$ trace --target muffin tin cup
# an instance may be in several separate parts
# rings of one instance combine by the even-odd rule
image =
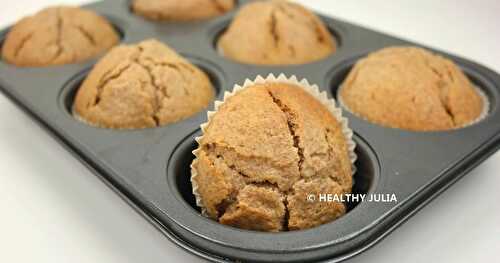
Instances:
[[[327,108],[331,115],[341,124],[342,132],[345,138],[349,157],[351,164],[351,169],[353,176],[356,172],[356,168],[355,163],[357,159],[357,156],[355,152],[356,144],[353,139],[353,132],[348,125],[348,120],[342,116],[342,109],[338,108],[335,100],[328,98],[326,92],[320,92],[318,85],[310,84],[306,79],[298,80],[296,76],[287,77],[283,74],[279,74],[276,78],[272,73],[265,78],[261,76],[257,76],[254,80],[246,79],[243,85],[234,85],[232,92],[225,92],[223,101],[215,101],[215,110],[207,112],[207,122],[200,125],[201,131],[204,134],[212,118],[216,113],[224,102],[242,90],[255,85],[269,83],[283,83],[292,85],[303,90],[316,99],[322,105]],[[192,152],[195,158],[191,165],[191,182],[194,195],[196,199],[196,205],[201,208],[201,212],[204,216],[208,216],[206,213],[206,209],[203,205],[202,198],[198,192],[198,186],[195,181],[196,176],[198,176],[197,170],[195,169],[198,159],[198,154],[199,148],[198,148]],[[203,134],[195,139],[198,144],[203,140]]]
[[[382,127],[368,122],[347,111],[342,112],[353,132],[357,155],[354,193],[373,194],[395,194],[397,202],[354,202],[348,204],[348,212],[336,221],[306,230],[277,233],[265,233],[228,227],[202,216],[193,194],[190,179],[190,165],[194,158],[192,152],[197,146],[195,137],[202,135],[199,126],[207,121],[205,111],[183,121],[162,127],[133,130],[116,130],[94,127],[76,120],[71,113],[74,95],[81,81],[97,59],[77,64],[44,68],[17,68],[0,60],[0,90],[53,136],[59,142],[177,245],[203,258],[217,262],[249,261],[256,262],[304,262],[325,261],[336,262],[353,256],[369,248],[391,232],[440,193],[497,150],[500,144],[500,113],[497,106],[500,87],[500,75],[479,64],[436,50],[430,49],[456,62],[478,88],[485,92],[491,106],[486,117],[475,124],[459,129],[437,132],[413,132]],[[341,43],[336,53],[322,60],[309,64],[289,66],[258,66],[236,63],[220,56],[217,52],[214,44],[220,30],[226,27],[234,15],[234,11],[218,18],[199,22],[175,23],[158,23],[149,21],[130,13],[128,0],[105,0],[98,3],[84,6],[112,19],[123,34],[122,43],[135,43],[148,38],[157,38],[212,75],[212,79],[218,92],[216,100],[223,100],[223,94],[249,76],[275,74],[296,75],[318,84],[321,92],[327,92],[330,97],[334,97],[350,68],[360,56],[387,46],[400,45],[420,45],[366,29],[332,18],[320,16]],[[239,6],[248,2],[241,0]]]

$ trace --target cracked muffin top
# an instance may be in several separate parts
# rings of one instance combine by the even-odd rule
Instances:
[[[208,216],[223,224],[250,230],[275,232],[310,228],[332,221],[345,213],[346,207],[342,202],[307,202],[307,194],[343,194],[352,192],[352,173],[346,138],[343,133],[341,125],[326,107],[302,89],[291,84],[279,83],[265,83],[247,87],[225,101],[207,124],[192,167],[196,175],[191,177]]]
[[[55,65],[60,65],[80,62],[95,57],[116,45],[119,41],[119,35],[108,21],[102,17],[91,11],[75,7],[60,6],[45,9],[32,16],[27,17],[22,19],[14,25],[7,35],[3,45],[2,54],[3,59],[9,63],[17,66],[26,67],[41,67]]]
[[[170,21],[189,21],[206,19],[222,15],[234,8],[235,4],[235,0],[184,0],[180,1],[176,0],[134,0],[132,4],[132,8],[135,13],[151,20]]]
[[[243,63],[263,65],[279,65],[302,64],[323,59],[336,51],[336,43],[328,30],[320,19],[310,11],[298,4],[280,0],[255,1],[241,8],[227,30],[223,33],[218,42],[218,47],[221,53],[226,57]]]
[[[76,116],[93,125],[106,128],[130,129],[161,126],[182,120],[195,114],[207,107],[214,97],[214,89],[207,75],[167,46],[155,40],[147,40],[135,45],[122,45],[114,48],[98,62],[89,74],[81,86],[75,98],[74,111]]]
[[[388,127],[419,131],[428,131],[447,130],[462,127],[479,118],[483,112],[484,104],[482,97],[464,74],[452,61],[418,47],[389,47],[373,53],[357,62],[342,85],[339,95],[342,101],[350,111],[372,122]]]

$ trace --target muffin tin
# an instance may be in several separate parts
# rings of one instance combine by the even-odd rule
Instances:
[[[0,61],[0,89],[14,102],[26,112],[148,220],[176,244],[199,256],[216,262],[239,261],[281,262],[340,261],[360,253],[379,241],[445,189],[497,150],[500,142],[500,113],[497,106],[500,86],[500,75],[476,63],[442,52],[434,50],[456,62],[476,85],[486,93],[491,104],[488,116],[478,123],[462,129],[440,132],[415,132],[386,128],[369,123],[346,111],[344,113],[354,131],[358,157],[354,193],[395,194],[398,202],[372,202],[348,203],[349,212],[336,221],[308,230],[278,233],[262,233],[228,227],[201,216],[191,190],[189,165],[194,157],[191,152],[196,146],[194,138],[200,135],[199,125],[206,121],[206,111],[183,121],[163,127],[137,130],[114,130],[91,127],[72,118],[71,107],[76,90],[96,60],[88,61],[84,63],[44,68],[17,68]],[[232,90],[233,85],[258,75],[278,74],[295,75],[317,84],[332,97],[336,97],[337,89],[357,59],[370,52],[387,46],[415,44],[363,28],[332,18],[321,16],[337,39],[339,45],[338,52],[318,62],[296,66],[256,66],[237,63],[220,56],[215,49],[216,39],[230,23],[235,11],[218,18],[199,22],[177,23],[148,21],[131,13],[129,8],[130,2],[125,0],[107,0],[84,7],[94,10],[108,18],[123,34],[122,43],[135,43],[148,38],[156,38],[166,43],[207,72],[217,90],[217,100],[221,100],[224,92]],[[241,0],[239,6],[248,2]],[[1,34],[3,38],[8,29]]]

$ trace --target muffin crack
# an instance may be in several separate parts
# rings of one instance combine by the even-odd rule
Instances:
[[[165,66],[173,70],[178,73],[185,83],[189,83],[190,82],[188,77],[184,73],[181,68],[189,69],[190,70],[188,66],[181,63],[177,65],[172,63],[165,63]],[[190,92],[186,85],[182,85],[181,87],[183,90],[186,96],[190,96]],[[192,73],[194,73],[193,71]]]
[[[239,175],[244,178],[250,178],[250,176],[244,173],[244,172],[237,168],[235,164],[231,164],[228,162],[227,161],[222,154],[218,154],[212,153],[210,154],[214,154],[217,159],[219,160],[231,170]]]
[[[277,6],[276,7],[276,11],[274,12],[280,12],[291,20],[300,23],[300,22],[301,21],[297,20],[296,16],[287,10],[287,8],[285,8],[285,4],[288,8],[296,8],[291,5],[287,3],[283,3]],[[294,55],[295,51],[295,47],[294,46],[290,44],[288,47],[290,51],[294,51],[292,52]]]
[[[297,151],[297,152],[299,159],[298,163],[299,173],[301,173],[305,157],[304,156],[304,150],[300,145],[300,137],[296,132],[297,128],[297,124],[293,120],[296,119],[295,113],[286,105],[279,99],[270,91],[268,89],[268,93],[272,99],[273,103],[275,103],[282,112],[283,112],[287,119],[287,124],[289,132],[293,140],[293,147],[298,150]]]
[[[231,150],[230,148],[216,144],[215,142],[211,144],[207,144],[202,148],[209,157],[212,166],[216,166],[215,165],[214,159],[216,159],[229,169],[243,178],[243,185],[240,187],[234,187],[230,194],[225,198],[215,205],[218,221],[225,214],[227,209],[238,201],[237,197],[242,189],[247,186],[251,185],[257,187],[270,188],[278,192],[283,198],[282,202],[284,206],[285,212],[281,225],[282,229],[288,229],[288,225],[289,215],[287,198],[290,191],[294,191],[291,189],[287,190],[282,190],[277,182],[270,181],[269,179],[258,181],[251,181],[253,178],[246,174],[242,171],[234,164],[227,161],[223,153],[218,153],[216,149],[221,148],[227,150]]]
[[[307,16],[303,16],[308,20],[316,35],[316,40],[317,38],[318,43],[322,44],[326,43],[324,35],[322,29],[322,25],[314,18],[316,17],[309,17],[306,15]],[[292,20],[298,21],[299,22],[294,14],[290,13],[287,9],[283,7],[283,5],[278,6],[278,8],[282,13]],[[302,9],[299,7],[293,4],[284,3],[286,4],[283,4],[288,6],[289,8],[297,10],[299,12],[304,13]]]
[[[284,217],[283,220],[282,227],[284,231],[288,231],[290,230],[289,228],[290,214],[289,203],[288,199],[289,197],[287,193],[284,197],[283,203],[285,211]]]
[[[31,32],[25,36],[20,42],[17,46],[14,52],[14,57],[18,57],[24,47],[25,47],[26,43],[32,39],[34,35],[34,32]]]
[[[326,142],[328,148],[328,152],[327,155],[331,156],[332,161],[333,160],[335,160],[338,158],[335,158],[335,149],[333,145],[334,144],[330,142],[329,135],[330,137],[333,132],[331,129],[327,128],[326,128],[324,132],[324,138]],[[337,177],[333,174],[329,174],[328,177],[333,181],[342,186],[344,185],[338,177]]]
[[[217,219],[220,219],[226,212],[229,207],[237,201],[237,196],[239,192],[240,191],[235,191],[237,192],[233,192],[227,197],[222,200],[217,204],[215,206],[217,213]]]
[[[270,27],[269,31],[270,33],[275,47],[278,47],[280,39],[279,35],[277,31],[277,21],[276,12],[277,11],[273,10],[270,17],[270,23],[269,21]]]
[[[327,152],[318,152],[318,151],[310,153],[310,155],[309,155],[311,158],[316,157],[328,156],[334,152],[332,145],[329,142],[328,136],[331,132],[331,130],[327,128],[326,128],[323,133],[324,135],[324,139],[326,143],[327,147]]]
[[[227,146],[223,146],[216,143],[212,143],[210,144],[205,144],[203,147],[204,151],[210,156],[212,156],[216,158],[225,164],[229,168],[244,178],[247,178],[246,183],[256,183],[260,181],[250,181],[250,179],[255,179],[238,168],[236,164],[228,162],[223,153],[232,153],[238,157],[238,159],[254,159],[261,160],[271,167],[279,169],[283,167],[272,162],[269,158],[261,156],[246,156],[238,152],[234,148]],[[278,185],[278,182],[272,182],[268,180],[261,180],[260,182],[268,181],[269,182]]]
[[[225,7],[217,0],[211,0],[211,1],[213,5],[217,10],[220,13],[225,13],[226,11]]]
[[[251,182],[246,184],[246,186],[251,185],[258,187],[266,188],[270,188],[278,192],[282,197],[282,201],[284,208],[284,213],[283,218],[281,223],[282,231],[288,231],[289,229],[289,220],[290,218],[289,203],[288,201],[289,195],[293,195],[293,188],[291,188],[287,191],[282,190],[280,189],[278,184],[265,180],[266,181],[258,182]]]
[[[108,83],[121,77],[121,75],[131,67],[131,63],[128,63],[124,65],[118,65],[104,74],[96,88],[97,90],[95,98],[93,105],[88,105],[91,106],[97,106],[99,103],[101,99],[104,88]],[[112,73],[120,67],[121,66],[124,68],[119,69],[117,73]]]
[[[294,15],[289,12],[288,11],[284,6],[285,5],[279,5],[275,8],[281,12],[292,20],[295,20],[296,19],[295,15]]]
[[[316,38],[317,42],[321,44],[325,44],[326,43],[324,33],[323,35],[322,29],[319,23],[319,22],[312,18],[311,17],[311,22],[317,37]]]
[[[438,97],[441,106],[447,115],[450,119],[454,126],[458,125],[457,124],[455,115],[447,98],[448,96],[446,86],[445,88],[446,83],[445,76],[437,69],[432,65],[427,57],[423,56],[422,55],[423,62],[424,62],[426,67],[435,75],[438,80],[435,84],[439,92]],[[453,79],[450,74],[448,69],[447,71],[448,75],[449,75],[451,80],[453,81]]]
[[[445,94],[443,84],[441,79],[437,84],[438,88],[440,92],[439,97],[439,101],[446,114],[447,114],[455,127],[457,124],[455,119],[455,115],[452,110],[451,106],[447,100],[448,94]]]
[[[160,120],[158,116],[158,114],[161,110],[162,106],[161,100],[163,99],[157,94],[160,92],[164,94],[163,89],[159,86],[157,85],[157,81],[152,71],[153,69],[147,66],[140,63],[139,60],[136,60],[135,63],[146,71],[150,79],[149,84],[155,89],[153,93],[154,95],[154,103],[151,103],[153,107],[153,110],[151,114],[151,117],[155,123],[156,127],[160,125]]]
[[[214,205],[216,212],[217,210],[217,214],[216,216],[218,221],[224,214],[229,207],[230,206],[237,201],[237,196],[240,190],[240,189],[236,188],[231,191],[228,196],[223,199],[218,203]],[[216,159],[220,161],[230,169],[233,169],[227,164],[226,164],[223,158],[221,160],[220,156],[216,155],[212,152],[209,150],[213,147],[209,145],[206,145],[205,151],[207,152],[207,156],[209,157],[210,166],[215,167],[214,154]]]
[[[277,183],[270,182],[269,180],[263,180],[265,181],[249,182],[245,185],[253,185],[258,187],[271,188],[281,193],[282,194],[286,193],[280,189]]]
[[[61,9],[57,9],[56,12],[56,37],[55,41],[56,51],[54,55],[50,61],[54,61],[62,55],[64,51],[64,48],[62,44],[62,39],[63,23],[64,23],[61,12]]]
[[[97,44],[97,42],[93,35],[87,30],[82,26],[80,25],[75,25],[74,27],[80,32],[83,37],[87,39],[90,44],[95,47]]]
[[[192,73],[196,72],[190,68],[187,64],[181,63],[174,63],[163,61],[154,61],[153,59],[149,58],[144,58],[144,59],[152,64],[156,67],[166,67],[178,73],[184,81],[184,82],[189,83],[188,79],[184,73],[181,69],[181,67],[185,68],[186,69]],[[168,93],[168,89],[162,89],[163,94],[166,98],[170,98],[170,96]],[[190,95],[190,93],[186,86],[181,86],[181,87],[186,95]]]
[[[163,87],[158,85],[158,81],[153,71],[156,68],[163,67],[167,67],[175,71],[185,80],[185,76],[181,73],[178,67],[172,63],[166,62],[157,62],[150,58],[141,58],[141,54],[144,52],[144,48],[139,46],[138,48],[139,52],[139,56],[133,61],[141,67],[146,71],[150,78],[150,83],[155,90],[153,93],[154,95],[153,112],[151,113],[151,117],[154,121],[156,126],[161,125],[161,121],[159,117],[159,113],[163,110],[163,105],[162,101],[166,98],[170,98],[170,95],[168,93],[168,87]],[[187,94],[186,87],[183,88]],[[148,62],[152,65],[149,65],[144,62]]]

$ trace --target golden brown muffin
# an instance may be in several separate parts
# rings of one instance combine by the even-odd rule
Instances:
[[[135,13],[151,20],[170,21],[191,21],[211,18],[222,15],[234,8],[235,4],[235,0],[184,0],[180,1],[176,0],[134,0],[132,4],[132,8]]]
[[[461,127],[477,119],[482,113],[484,104],[482,98],[465,75],[452,61],[418,47],[389,47],[373,53],[357,62],[344,82],[340,91],[340,98],[350,111],[372,122],[389,127],[418,131],[430,131],[447,130]]]
[[[242,7],[227,30],[220,38],[218,42],[218,48],[225,57],[244,63],[264,65],[279,65],[302,64],[323,59],[336,51],[336,44],[330,33],[323,23],[315,14],[298,4],[280,0],[273,0],[269,1],[256,1]]]
[[[77,116],[91,124],[107,128],[142,128],[160,126],[175,122],[189,117],[207,107],[214,97],[214,90],[207,75],[165,45],[155,40],[147,40],[135,45],[122,45],[111,50],[92,70],[81,86],[75,98],[74,110]]]
[[[11,64],[24,67],[41,67],[55,65],[60,65],[80,62],[95,57],[109,49],[119,42],[119,36],[113,27],[106,19],[91,11],[75,7],[60,6],[45,9],[34,15],[22,19],[14,25],[7,35],[2,50],[2,58]]]
[[[343,133],[341,124],[337,120],[320,102],[302,89],[291,84],[279,83],[255,84],[244,89],[226,100],[210,120],[199,145],[196,158],[193,162],[193,181],[207,215],[221,223],[245,229],[274,232],[309,228],[332,221],[345,213],[346,209],[344,203],[332,202],[307,202],[307,194],[343,194],[352,192],[352,172],[347,141]]]

